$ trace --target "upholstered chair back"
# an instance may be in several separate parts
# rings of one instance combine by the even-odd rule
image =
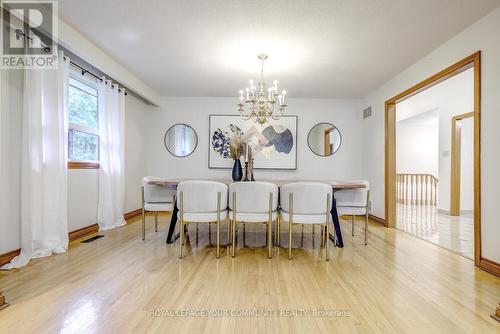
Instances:
[[[335,197],[337,206],[360,207],[365,207],[367,204],[367,199],[369,188],[369,182],[364,180],[354,180],[349,182],[361,183],[364,184],[367,188],[349,189],[341,190],[336,192]]]
[[[181,192],[183,192],[183,208],[185,213],[212,213],[217,211],[217,193],[221,192],[221,205],[220,209],[223,210],[227,209],[228,197],[228,189],[227,185],[219,182],[209,181],[185,181],[180,183],[177,188],[177,198],[179,202]]]
[[[332,201],[332,189],[331,185],[317,182],[299,182],[295,183],[286,184],[281,187],[280,206],[282,210],[288,212],[289,210],[289,195],[293,192],[293,213],[297,215],[314,215],[325,214],[328,194],[330,195],[330,201]]]
[[[144,201],[147,203],[170,203],[174,202],[175,189],[171,187],[159,185],[149,184],[149,182],[156,180],[154,179],[162,180],[154,177],[143,177],[142,181],[144,189]]]
[[[233,202],[233,193],[236,193],[236,209],[238,213],[265,213],[269,212],[269,194],[272,193],[272,211],[276,211],[278,204],[278,187],[274,184],[266,182],[239,182],[230,184],[229,189],[229,208],[233,211],[235,206]]]

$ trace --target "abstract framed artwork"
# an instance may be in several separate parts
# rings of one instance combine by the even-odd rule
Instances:
[[[243,136],[251,134],[259,140],[259,147],[254,150],[254,169],[293,170],[297,169],[297,116],[283,116],[278,120],[271,120],[263,125],[259,124],[252,119],[248,120],[244,120],[238,115],[233,115],[211,114],[209,118],[209,155],[208,160],[209,168],[214,169],[229,169],[233,167],[234,162],[229,155],[229,144],[231,133],[238,131]]]

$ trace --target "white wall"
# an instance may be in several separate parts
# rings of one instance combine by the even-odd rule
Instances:
[[[362,115],[359,100],[311,99],[290,99],[286,115],[298,115],[297,154],[297,171],[279,171],[255,170],[255,179],[271,178],[276,179],[292,178],[315,179],[350,179],[359,178],[361,174],[362,150],[362,142],[361,121]],[[237,114],[237,98],[164,98],[161,102],[161,107],[150,111],[148,119],[148,140],[149,174],[157,176],[187,178],[229,178],[231,171],[208,169],[209,130],[208,126],[209,114]],[[342,135],[342,145],[338,152],[330,157],[320,157],[311,152],[307,144],[307,135],[310,129],[319,122],[330,122],[338,128]],[[163,140],[165,133],[170,126],[179,122],[187,123],[192,126],[198,135],[198,147],[192,155],[184,158],[177,158],[168,153],[164,146]]]
[[[129,212],[141,208],[142,204],[141,192],[142,178],[148,173],[147,164],[147,135],[148,131],[147,126],[147,119],[149,114],[157,108],[146,104],[142,101],[133,96],[129,95],[126,98],[125,142],[125,212]]]
[[[482,256],[489,259],[500,263],[500,247],[497,239],[500,233],[497,210],[500,193],[500,175],[498,171],[500,164],[500,156],[498,152],[498,143],[500,143],[500,132],[496,130],[500,120],[500,65],[500,44],[497,33],[500,29],[500,7],[451,39],[385,84],[367,96],[364,101],[364,106],[372,105],[373,116],[364,121],[364,163],[363,176],[371,182],[373,211],[378,217],[385,217],[384,206],[384,143],[385,134],[384,103],[388,99],[478,50],[482,50],[482,70],[481,87],[482,91],[481,110],[481,168],[482,182],[481,186],[482,222]]]
[[[125,97],[126,104],[125,109],[125,192],[125,213],[141,208],[141,183],[142,177],[146,175],[147,170],[146,163],[147,162],[145,146],[145,120],[150,108],[153,108],[134,96],[130,94]],[[69,232],[97,223],[98,188],[98,170],[69,170],[68,181],[68,206]]]
[[[460,192],[460,207],[461,211],[473,211],[474,201],[473,195],[474,191],[473,170],[474,170],[473,161],[474,128],[473,117],[467,118],[461,121],[461,169]]]
[[[468,113],[474,110],[473,98],[474,94],[473,69],[470,69],[435,86],[429,89],[429,95],[434,94],[439,109],[439,157],[438,208],[446,212],[450,211],[451,181],[451,140],[452,130],[451,128],[453,116]],[[469,189],[461,189],[462,194],[468,191],[468,197],[473,196],[473,190]],[[469,155],[469,160],[473,157]]]
[[[396,150],[396,167],[397,173],[407,173],[430,174],[438,177],[439,133],[439,120],[437,112],[433,112],[432,118],[435,118],[435,122],[431,119],[427,121],[414,120],[419,116],[412,117],[396,123],[396,139],[397,143]]]

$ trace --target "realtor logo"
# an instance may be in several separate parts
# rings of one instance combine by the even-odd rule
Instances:
[[[0,69],[38,68],[47,69],[56,68],[57,64],[57,31],[58,33],[57,5],[57,1],[0,1],[2,7],[1,38],[1,58]]]

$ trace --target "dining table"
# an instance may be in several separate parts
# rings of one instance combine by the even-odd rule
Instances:
[[[344,247],[341,228],[338,215],[335,197],[335,192],[348,189],[366,188],[365,184],[358,182],[334,180],[268,180],[264,179],[259,181],[272,183],[277,185],[279,188],[285,184],[297,182],[318,182],[327,184],[331,186],[333,190],[333,196],[331,212],[332,216],[332,221],[335,232],[335,235],[330,234],[329,238],[334,242],[337,247],[342,248]],[[175,201],[166,241],[169,244],[174,243],[179,236],[179,232],[174,236],[175,227],[178,219],[178,210],[177,201]],[[178,184],[184,181],[194,180],[196,179],[180,179],[156,178],[149,181],[149,184],[168,187],[176,190]],[[211,181],[215,181],[224,183],[227,185],[236,182],[228,179],[208,179]],[[242,183],[246,181],[238,181]]]

